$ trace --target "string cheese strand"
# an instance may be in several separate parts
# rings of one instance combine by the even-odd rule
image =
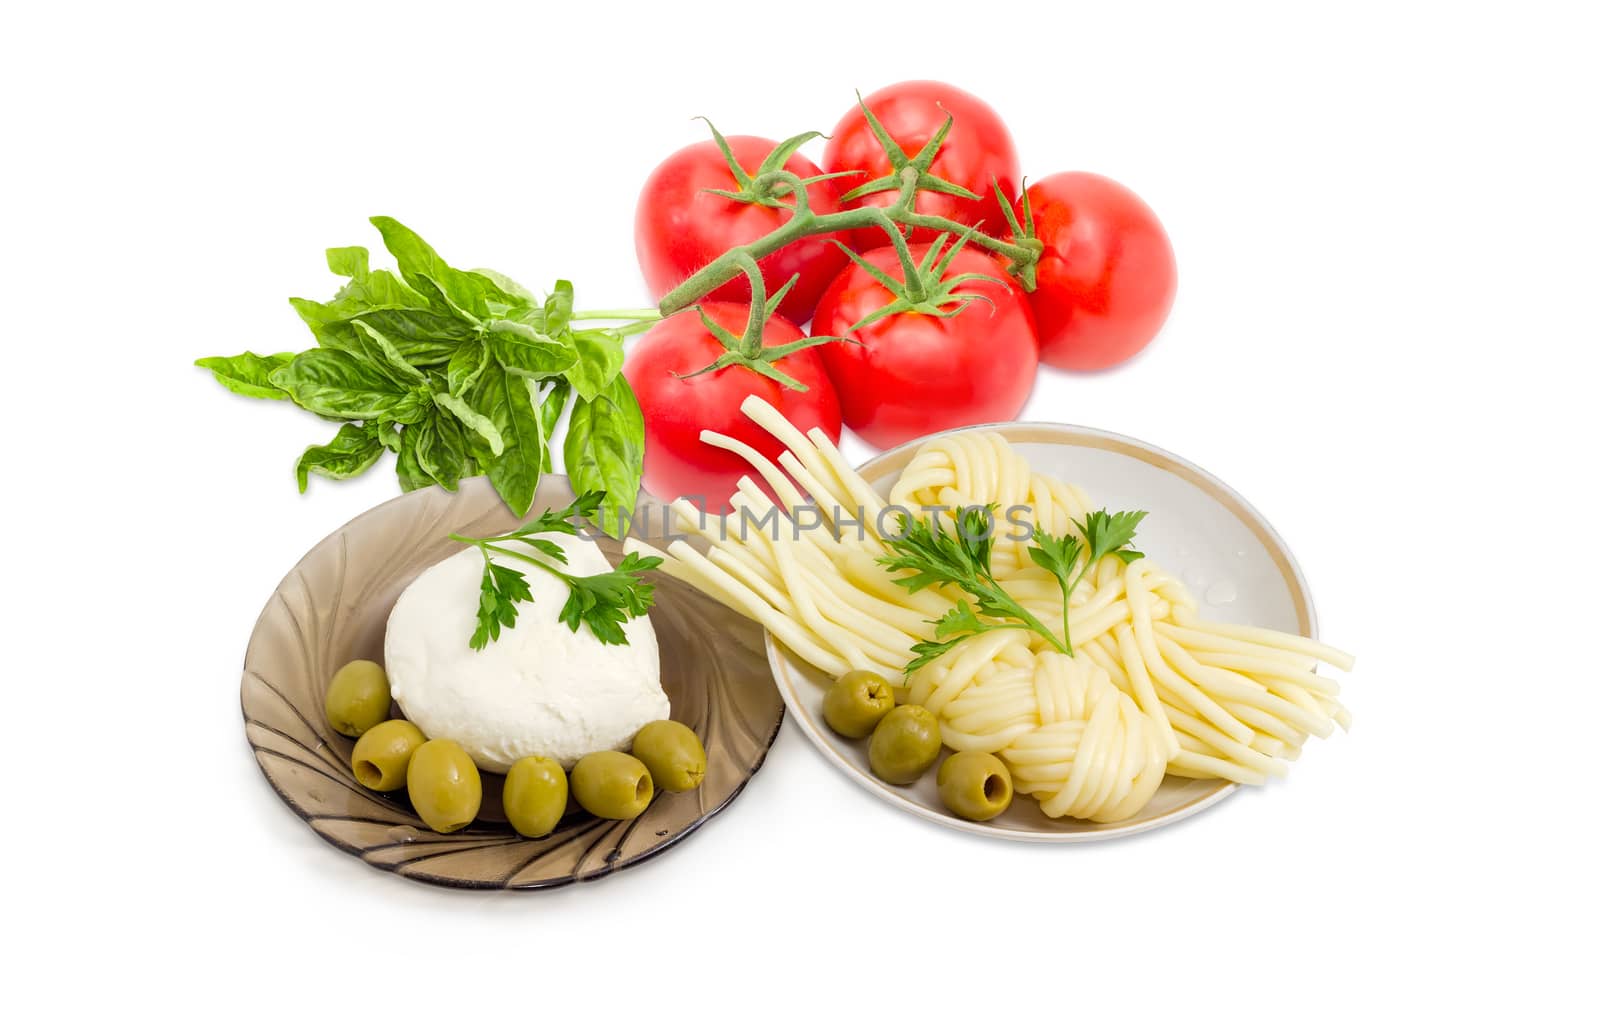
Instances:
[[[1324,736],[1350,721],[1335,682],[1314,672],[1318,662],[1349,670],[1352,656],[1295,634],[1202,620],[1192,594],[1148,558],[1128,564],[1109,556],[1085,572],[1068,606],[1075,658],[1058,653],[1026,630],[996,629],[966,639],[914,673],[904,693],[936,714],[950,748],[995,751],[1010,765],[1017,790],[1035,796],[1046,814],[1110,822],[1138,815],[1165,775],[1259,783],[1282,773],[1309,736]],[[1031,469],[1025,458],[994,432],[962,432],[930,441],[913,456],[884,501],[818,429],[803,435],[770,406],[751,396],[741,409],[786,448],[775,464],[739,440],[707,432],[702,440],[740,455],[768,482],[773,496],[747,477],[730,503],[763,519],[750,526],[727,519],[717,537],[706,517],[682,500],[673,505],[681,529],[709,543],[703,556],[681,540],[662,552],[634,540],[628,548],[666,558],[662,568],[762,624],[802,659],[833,677],[861,667],[899,682],[915,643],[930,633],[928,625],[963,596],[952,588],[929,587],[909,594],[875,560],[885,552],[877,523],[888,505],[910,509],[998,506],[990,567],[1002,587],[1052,628],[1062,622],[1059,584],[1027,556],[1026,527],[1068,536],[1093,506],[1080,489]],[[803,525],[794,518],[813,505],[820,512]]]

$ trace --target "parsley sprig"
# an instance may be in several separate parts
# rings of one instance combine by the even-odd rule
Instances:
[[[511,533],[480,538],[452,535],[450,539],[479,547],[484,563],[476,628],[468,645],[478,651],[497,640],[502,629],[515,627],[518,602],[533,602],[533,594],[522,571],[494,562],[494,555],[513,557],[547,571],[568,585],[569,595],[558,618],[575,632],[585,623],[603,644],[627,644],[627,637],[622,625],[627,619],[645,614],[653,602],[653,587],[638,577],[640,573],[659,567],[661,559],[629,552],[613,571],[586,576],[574,576],[555,566],[566,564],[566,551],[557,543],[537,537],[544,533],[578,534],[577,519],[593,520],[605,493],[597,490],[582,494],[569,506],[558,511],[549,509]]]
[[[1072,520],[1083,538],[1069,536],[1057,537],[1039,530],[1028,552],[1033,562],[1052,575],[1061,587],[1063,599],[1063,633],[1069,655],[1073,654],[1071,647],[1069,605],[1072,594],[1086,573],[1107,556],[1116,556],[1127,565],[1145,555],[1130,547],[1138,524],[1148,515],[1143,511],[1109,513],[1101,510],[1086,515],[1084,522]],[[1087,561],[1078,566],[1086,549],[1088,553]]]
[[[889,554],[877,560],[891,571],[911,573],[894,581],[912,593],[930,586],[954,586],[971,596],[973,603],[963,600],[934,623],[933,638],[916,644],[905,670],[909,675],[972,636],[997,628],[1026,628],[1063,653],[1072,656],[1068,609],[1071,595],[1088,570],[1109,555],[1130,563],[1144,555],[1130,546],[1136,529],[1146,512],[1093,512],[1082,522],[1073,521],[1082,537],[1037,532],[1028,556],[1058,581],[1063,595],[1062,629],[1059,637],[1001,587],[990,570],[994,505],[960,511],[952,529],[928,520],[912,521],[901,515],[900,538],[888,542]]]

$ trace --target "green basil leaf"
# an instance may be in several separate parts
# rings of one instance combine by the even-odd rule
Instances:
[[[407,393],[370,362],[354,354],[337,349],[317,348],[302,353],[270,376],[271,383],[288,394],[298,405],[320,416],[350,420],[380,418],[406,401]]]
[[[451,267],[419,236],[394,219],[379,216],[371,219],[372,224],[379,230],[389,251],[394,257],[405,280],[413,288],[463,315],[481,320],[490,317],[490,301],[510,305],[520,301],[486,276]],[[437,289],[437,296],[430,288]]]
[[[464,397],[476,379],[482,375],[490,360],[489,351],[480,341],[473,341],[460,345],[449,359],[446,368],[446,382],[448,390],[451,394]]]
[[[443,316],[427,310],[397,310],[373,310],[359,316],[363,322],[389,339],[408,363],[420,368],[434,367],[448,362],[463,343],[476,341],[479,334],[478,326],[467,324],[452,316]],[[338,325],[329,325],[329,332]]]
[[[540,476],[549,466],[547,437],[549,426],[542,423],[540,410],[534,403],[533,384],[524,376],[510,372],[498,364],[491,364],[475,384],[469,400],[474,410],[490,419],[498,431],[504,448],[496,457],[483,442],[471,442],[472,454],[500,496],[516,515],[523,516],[531,506]]]
[[[248,351],[232,357],[218,356],[203,358],[195,361],[197,366],[210,370],[219,383],[234,393],[254,398],[279,400],[289,398],[288,392],[269,381],[272,374],[294,360],[295,353],[281,353],[262,356]]]
[[[600,513],[601,527],[611,536],[620,540],[627,529],[621,512],[631,512],[635,506],[642,469],[643,453],[643,419],[638,403],[625,378],[618,377],[592,400],[579,399],[575,401],[566,436],[564,458],[568,476],[575,493],[580,494],[593,490],[606,492]]]
[[[508,307],[527,304],[531,297],[526,289],[502,275],[489,276],[480,270],[456,270],[459,279],[472,284],[475,290],[481,293],[489,304],[497,306]]]
[[[453,295],[442,286],[427,278],[420,278],[419,293],[426,297],[430,306],[437,312],[446,314],[458,322],[474,326],[480,325],[489,315],[485,301],[481,295],[458,292]]]
[[[353,316],[374,309],[426,309],[427,297],[387,270],[378,270],[352,278],[336,295],[328,305],[347,316]]]
[[[500,312],[493,318],[497,320],[505,320],[524,325],[540,331],[542,334],[545,317],[543,307],[535,303],[519,303]]]
[[[397,451],[396,472],[402,491],[408,492],[437,483],[421,466],[417,456],[417,446],[421,431],[421,425],[406,425],[400,432],[400,447]]]
[[[348,322],[341,321],[326,323],[314,323],[306,320],[319,346],[359,354],[364,351],[358,335]]]
[[[414,287],[421,291],[420,279],[431,279],[437,282],[454,270],[421,237],[391,217],[375,216],[369,222],[378,229],[390,254],[395,258],[402,276]]]
[[[326,303],[295,297],[289,300],[305,322],[315,331],[319,326],[339,323],[379,310],[408,310],[429,312],[430,300],[388,271],[380,270],[351,279],[343,286],[333,299]]]
[[[299,491],[304,494],[308,487],[308,475],[313,472],[332,479],[346,479],[360,474],[370,467],[384,451],[377,429],[353,424],[344,424],[329,444],[309,446],[302,454],[297,464],[296,475]]]
[[[291,297],[290,302],[322,346],[356,352],[363,351],[350,322],[359,319],[391,339],[410,361],[427,363],[428,359],[413,348],[408,348],[409,340],[431,341],[435,340],[458,341],[475,334],[475,328],[465,328],[459,320],[434,314],[428,308],[430,300],[411,289],[387,271],[378,271],[363,280],[352,280],[333,301],[326,303]],[[432,362],[444,362],[454,345],[438,349],[439,357]]]
[[[503,439],[495,422],[476,410],[464,400],[448,393],[436,393],[433,398],[436,405],[456,418],[464,428],[476,434],[489,447],[490,455],[499,456],[505,448]]]
[[[540,405],[540,419],[546,438],[553,433],[571,395],[572,386],[564,380],[555,380]]]
[[[503,366],[525,375],[537,378],[566,371],[578,360],[577,351],[573,344],[544,334],[529,324],[503,320],[494,320],[489,323],[489,338],[495,357]]]
[[[292,296],[288,301],[303,321],[321,341],[323,329],[331,326],[344,329],[346,319],[342,312],[331,303],[324,303]]]
[[[435,408],[432,397],[435,390],[431,384],[423,384],[410,387],[403,398],[383,415],[384,419],[403,425],[417,424],[433,413]]]
[[[479,332],[477,327],[450,316],[443,315],[424,309],[386,309],[357,314],[365,323],[397,342],[401,339],[418,342],[438,342],[453,345],[476,339]]]
[[[391,340],[410,364],[419,368],[435,368],[442,364],[446,364],[458,349],[457,343],[412,340],[390,336]]]
[[[574,330],[570,335],[576,348],[576,362],[564,372],[566,377],[584,400],[592,400],[604,390],[620,372],[623,361],[622,337],[607,329]]]
[[[469,463],[466,441],[459,423],[436,415],[417,426],[418,430],[414,445],[415,458],[419,467],[435,482],[452,492],[457,490],[460,478],[466,475]]]
[[[365,277],[369,271],[369,254],[367,248],[360,246],[329,248],[325,253],[328,266],[331,272],[337,275],[354,278]]]
[[[426,380],[420,371],[409,363],[396,346],[384,335],[363,321],[357,320],[351,322],[351,327],[356,331],[360,346],[359,354],[388,376],[398,385],[405,386],[422,383]]]
[[[541,328],[548,334],[556,335],[566,330],[570,324],[574,301],[574,289],[570,281],[558,280],[543,305],[544,320]]]
[[[518,303],[530,305],[536,304],[536,298],[533,293],[511,278],[497,271],[485,268],[475,268],[472,272],[489,280],[503,293],[516,299]]]
[[[402,435],[400,429],[391,421],[386,419],[378,422],[367,422],[367,426],[374,428],[377,439],[384,448],[398,454],[402,448]]]

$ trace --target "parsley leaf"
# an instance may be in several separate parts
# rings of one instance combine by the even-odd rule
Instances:
[[[1027,551],[1033,562],[1052,575],[1061,587],[1063,599],[1063,636],[1067,644],[1071,644],[1069,609],[1072,593],[1085,574],[1107,556],[1117,556],[1125,565],[1145,556],[1140,552],[1128,548],[1138,525],[1148,514],[1142,511],[1109,513],[1102,510],[1086,515],[1084,522],[1073,521],[1083,539],[1070,536],[1058,537],[1041,531],[1035,535],[1035,544]],[[1077,567],[1086,548],[1089,556],[1081,567]]]
[[[480,592],[478,626],[468,644],[475,650],[482,650],[488,642],[498,640],[501,630],[515,626],[517,601],[533,601],[532,593],[523,574],[517,570],[491,563],[486,563]]]
[[[939,640],[919,642],[913,646],[914,657],[904,669],[907,674],[913,673],[918,669],[939,657],[957,644],[989,628],[963,599],[952,610],[934,622],[934,634]]]
[[[661,560],[628,553],[615,570],[588,576],[574,576],[555,566],[566,562],[566,552],[559,544],[537,537],[550,533],[578,534],[577,519],[593,521],[605,493],[595,490],[580,495],[570,506],[559,510],[548,509],[509,534],[479,538],[451,535],[453,540],[478,546],[484,560],[476,627],[468,646],[481,651],[490,641],[497,641],[502,629],[515,627],[518,603],[535,599],[523,572],[494,562],[494,555],[515,558],[549,572],[568,585],[569,595],[558,617],[574,632],[585,624],[603,644],[627,644],[624,622],[646,613],[653,603],[653,587],[640,578],[640,574],[657,567]]]
[[[983,508],[971,508],[961,511],[953,531],[927,520],[912,521],[900,515],[900,538],[887,542],[888,554],[877,561],[890,571],[910,573],[893,581],[912,592],[932,586],[955,586],[974,598],[977,610],[964,600],[934,623],[937,640],[921,642],[913,647],[914,657],[905,669],[909,673],[935,659],[961,640],[991,628],[1027,628],[1069,656],[1071,649],[1000,586],[990,571],[993,505]],[[1004,620],[998,623],[983,623],[984,618]]]
[[[643,614],[653,605],[653,587],[637,578],[637,574],[658,567],[661,558],[642,558],[636,553],[629,553],[614,571],[570,579],[571,593],[559,617],[575,632],[581,622],[586,622],[601,642],[609,644],[626,644],[627,640],[621,624],[629,617]]]
[[[935,622],[935,635],[942,638],[960,634],[981,632],[986,628],[981,620],[973,611],[966,601],[962,600],[950,611]]]
[[[1027,552],[1034,563],[1054,577],[1063,592],[1063,620],[1059,638],[997,583],[990,570],[994,504],[984,508],[970,508],[960,511],[953,531],[933,522],[900,519],[900,538],[887,543],[890,553],[877,561],[891,571],[908,573],[893,581],[913,592],[932,586],[955,586],[971,596],[976,608],[965,599],[933,623],[933,638],[913,645],[913,657],[904,670],[911,674],[971,636],[996,628],[1027,628],[1064,653],[1072,656],[1069,611],[1070,596],[1086,573],[1105,557],[1114,555],[1126,564],[1145,556],[1131,547],[1132,539],[1146,512],[1094,512],[1075,524],[1082,538],[1038,532]]]
[[[1130,546],[1137,526],[1148,514],[1143,511],[1109,513],[1101,510],[1087,515],[1084,522],[1074,522],[1091,551],[1089,565],[1093,565],[1106,556],[1114,554],[1128,563],[1144,556],[1141,552],[1123,549]]]

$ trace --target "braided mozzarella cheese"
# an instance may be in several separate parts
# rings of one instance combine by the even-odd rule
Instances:
[[[916,672],[907,687],[907,700],[930,709],[939,719],[944,740],[952,749],[997,752],[1010,768],[1016,790],[1034,796],[1049,817],[1069,816],[1106,823],[1127,819],[1143,808],[1161,784],[1169,754],[1161,729],[1142,712],[1134,701],[1113,686],[1106,673],[1090,661],[1050,651],[1034,653],[1025,630],[995,630],[968,639]]]
[[[916,513],[931,506],[955,509],[996,505],[990,569],[1000,580],[1033,567],[1026,552],[1033,527],[1059,534],[1072,529],[1072,520],[1082,520],[1091,508],[1089,500],[1077,487],[1033,473],[1028,462],[995,432],[970,432],[936,438],[919,449],[892,487],[888,502]]]
[[[1309,735],[1326,736],[1338,725],[1348,725],[1349,714],[1337,700],[1338,684],[1314,671],[1319,660],[1348,671],[1352,657],[1306,638],[1270,630],[1206,622],[1198,618],[1196,601],[1179,581],[1146,558],[1128,564],[1108,556],[1086,573],[1069,604],[1072,649],[1098,666],[1116,689],[1132,697],[1157,729],[1170,759],[1166,770],[1176,776],[1225,779],[1255,785],[1284,772]],[[889,493],[890,502],[910,507],[934,505],[957,509],[1000,502],[991,566],[1002,587],[1050,627],[1062,624],[1060,584],[1027,556],[1027,544],[1009,534],[1024,523],[1054,535],[1072,535],[1092,504],[1079,488],[1035,471],[1003,438],[993,433],[969,432],[942,437],[922,446]]]
[[[1303,637],[1271,630],[1203,621],[1183,584],[1145,558],[1127,564],[1112,555],[1085,572],[1068,606],[1073,656],[1059,653],[1025,629],[995,629],[964,640],[913,673],[906,698],[933,711],[949,748],[995,752],[1009,765],[1016,789],[1037,798],[1045,814],[1111,822],[1134,816],[1149,800],[1164,775],[1258,783],[1284,771],[1309,735],[1324,736],[1349,721],[1334,681],[1315,672],[1318,661],[1349,669],[1350,656]],[[707,541],[704,553],[679,540],[662,552],[635,539],[627,547],[664,558],[663,569],[759,623],[794,653],[831,677],[862,668],[898,682],[932,623],[965,597],[957,588],[930,586],[910,593],[877,563],[894,522],[882,523],[888,506],[921,518],[928,508],[998,507],[989,567],[1001,586],[1048,627],[1062,627],[1061,585],[1027,554],[1032,530],[1071,536],[1093,506],[1081,489],[1037,471],[997,433],[962,432],[932,440],[917,451],[884,501],[818,429],[804,436],[769,405],[751,396],[741,409],[787,448],[775,464],[741,441],[706,431],[701,439],[744,457],[772,490],[743,478],[732,509],[777,517],[768,523],[719,522],[680,500],[673,505],[680,531]],[[809,500],[821,513],[816,523],[793,518]],[[840,514],[865,516],[846,526]]]

